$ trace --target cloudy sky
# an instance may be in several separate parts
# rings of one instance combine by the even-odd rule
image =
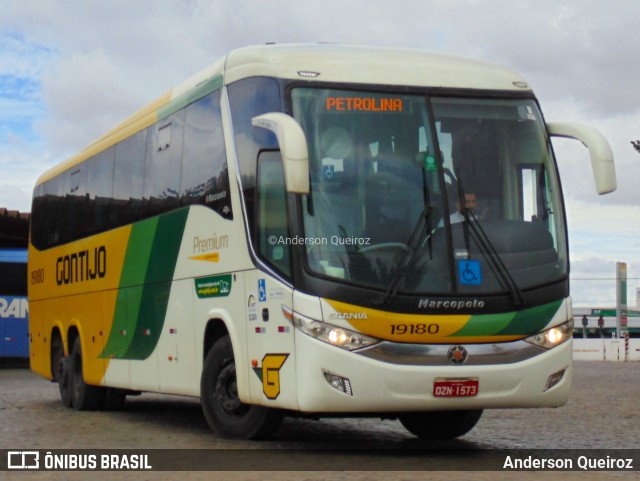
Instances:
[[[520,72],[529,80],[539,98],[547,120],[580,121],[600,129],[610,141],[615,157],[618,180],[618,192],[600,197],[596,193],[585,148],[575,142],[554,140],[568,209],[574,305],[613,305],[615,298],[615,261],[628,262],[629,304],[635,304],[636,286],[640,286],[640,155],[629,142],[640,138],[640,58],[640,0],[335,0],[309,1],[295,0],[0,0],[0,206],[29,212],[32,186],[39,174],[92,141],[126,116],[234,48],[268,42],[335,42],[418,48],[466,56],[500,64]]]

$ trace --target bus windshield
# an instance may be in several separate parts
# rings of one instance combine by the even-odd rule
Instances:
[[[317,275],[359,285],[408,294],[449,293],[474,294],[515,293],[561,280],[567,276],[567,253],[563,212],[556,170],[541,113],[533,99],[494,99],[437,97],[415,94],[312,88],[292,89],[293,114],[306,134],[309,147],[311,191],[303,197],[303,219],[308,268]]]

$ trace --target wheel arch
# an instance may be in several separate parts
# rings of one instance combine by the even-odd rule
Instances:
[[[50,339],[49,348],[49,367],[50,379],[57,382],[58,381],[57,376],[55,371],[56,367],[54,364],[54,349],[59,341],[62,347],[61,357],[68,356],[68,351],[65,345],[65,339],[62,334],[60,326],[54,324],[51,330],[49,338]]]
[[[237,385],[240,398],[244,402],[249,402],[250,398],[249,387],[249,378],[248,374],[249,364],[247,357],[246,330],[242,331],[238,330],[238,323],[234,323],[228,312],[223,310],[213,310],[209,312],[209,317],[204,330],[202,341],[202,354],[200,368],[202,369],[206,358],[210,350],[218,340],[228,335],[231,341],[232,348],[236,367]]]
[[[229,334],[229,330],[223,319],[217,318],[213,318],[208,320],[205,328],[203,340],[203,353],[201,361],[203,364],[210,350],[212,348],[216,341]]]
[[[66,329],[64,325],[60,320],[57,319],[53,321],[51,329],[49,333],[48,356],[44,355],[48,364],[48,369],[45,367],[46,372],[50,374],[50,379],[55,380],[54,366],[52,364],[52,358],[54,345],[54,341],[58,340],[62,343],[63,353],[63,357],[70,356],[75,338],[79,335],[77,327],[72,325]]]

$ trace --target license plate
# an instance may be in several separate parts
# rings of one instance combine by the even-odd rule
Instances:
[[[447,378],[436,378],[434,382],[433,393],[433,397],[472,397],[477,396],[479,389],[479,380],[476,378],[453,379]]]

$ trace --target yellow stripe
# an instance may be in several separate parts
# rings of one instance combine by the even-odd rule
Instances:
[[[219,252],[215,251],[217,252],[212,252],[200,255],[192,256],[189,257],[189,259],[194,260],[202,261],[215,262],[219,262]]]
[[[51,373],[49,340],[54,325],[59,326],[64,342],[71,326],[77,328],[80,336],[83,350],[83,370],[86,381],[91,384],[102,384],[109,361],[99,358],[112,327],[119,285],[127,247],[132,226],[126,226],[89,238],[40,252],[31,245],[29,252],[29,271],[43,271],[43,282],[29,285],[29,294],[31,323],[30,330],[34,341],[31,345],[32,362],[36,371],[49,378]],[[73,272],[73,282],[58,284],[64,262],[59,260],[71,255],[91,251],[91,257],[87,258],[92,262],[94,249],[104,245],[106,252],[106,270],[104,278],[87,279],[82,280],[80,270]],[[73,346],[66,346],[68,350]]]
[[[55,297],[60,297],[118,288],[128,242],[131,230],[131,225],[129,225],[94,236],[64,245],[41,251],[30,245],[29,254],[29,272],[37,271],[42,272],[42,282],[29,285],[29,300],[31,301]],[[106,260],[105,277],[85,280],[87,268],[93,269],[95,264],[95,250],[104,247]],[[70,268],[72,276],[71,282],[57,284],[60,280],[64,278]],[[85,270],[80,269],[85,262]],[[73,264],[69,259],[74,256]]]
[[[358,331],[376,338],[399,342],[414,343],[432,343],[461,342],[465,341],[452,340],[451,335],[460,330],[472,316],[466,314],[450,315],[402,314],[356,306],[332,300],[324,300],[340,314],[347,314],[342,318]],[[478,338],[473,337],[473,342],[479,342]]]

